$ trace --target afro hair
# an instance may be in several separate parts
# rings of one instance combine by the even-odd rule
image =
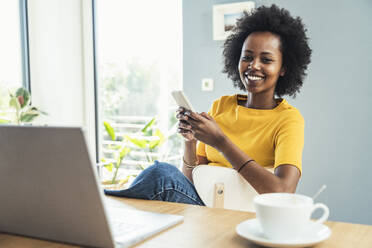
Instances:
[[[300,17],[293,18],[290,14],[288,10],[282,9],[275,5],[269,7],[261,6],[249,13],[245,12],[242,18],[238,19],[236,27],[232,31],[232,33],[226,40],[223,47],[224,67],[223,71],[233,82],[233,86],[245,91],[244,85],[241,81],[238,68],[242,47],[245,40],[251,33],[258,31],[268,31],[279,36],[281,41],[281,48],[283,65],[286,70],[285,76],[279,77],[275,90],[275,94],[279,97],[286,95],[294,97],[299,92],[306,74],[307,67],[311,60],[311,50],[308,44],[308,38],[305,32],[307,31],[304,26]]]

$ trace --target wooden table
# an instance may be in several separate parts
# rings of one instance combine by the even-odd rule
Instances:
[[[185,216],[184,222],[177,225],[150,238],[140,243],[136,247],[149,247],[153,248],[164,247],[180,248],[185,247],[189,248],[200,247],[204,248],[211,247],[227,247],[232,248],[245,247],[261,247],[252,243],[237,235],[234,228],[242,221],[256,217],[253,213],[220,209],[215,209],[204,207],[184,204],[142,200],[108,197],[111,205],[120,206],[124,208],[135,209],[164,213],[176,214]],[[314,247],[319,248],[347,248],[352,247],[359,248],[363,247],[372,248],[372,226],[337,222],[326,222],[326,225],[330,227],[332,231],[332,235],[329,239]],[[57,248],[78,247],[69,245],[51,242],[47,241],[0,233],[0,247],[13,248],[41,248],[45,247],[52,248]]]

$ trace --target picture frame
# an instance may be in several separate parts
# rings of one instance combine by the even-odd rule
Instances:
[[[245,1],[247,2],[242,2],[226,4],[213,5],[213,40],[224,40],[231,34],[231,30],[235,25],[237,19],[241,17],[244,11],[250,12],[255,7],[255,3],[251,1]]]

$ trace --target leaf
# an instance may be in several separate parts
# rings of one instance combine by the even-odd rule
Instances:
[[[22,107],[25,101],[24,100],[23,96],[18,96],[17,98],[21,106]]]
[[[11,122],[12,121],[5,119],[1,119],[0,117],[0,124],[7,124]]]
[[[104,165],[103,165],[109,172],[113,172],[112,171],[114,167],[112,163]]]
[[[117,153],[116,168],[120,168],[119,167],[121,163],[123,158],[125,157],[130,153],[131,149],[127,147],[124,147]]]
[[[21,113],[20,117],[20,121],[23,122],[29,122],[33,121],[36,117],[40,115],[40,113],[36,108],[32,107],[27,110]]]
[[[118,157],[117,155],[116,164],[115,168],[118,169],[120,166],[121,162],[120,153]]]
[[[15,95],[17,98],[17,100],[20,95],[23,99],[23,104],[20,105],[22,109],[24,106],[28,105],[30,98],[30,93],[23,87],[19,87],[21,88],[18,88],[15,94]]]
[[[39,114],[48,115],[46,112],[42,111],[35,107],[31,106],[30,109],[30,110],[37,111]]]
[[[108,147],[108,149],[113,150],[117,150],[121,148],[121,146],[119,145],[115,145],[109,144]]]
[[[119,180],[119,185],[123,185],[127,183],[129,180],[131,176],[129,175],[124,179]]]
[[[18,97],[12,96],[9,102],[9,105],[12,107],[16,108],[17,111],[19,111],[21,107],[21,106],[17,98]]]
[[[115,132],[111,125],[108,122],[104,121],[103,123],[105,128],[107,132],[111,138],[111,140],[115,141],[116,139]]]
[[[49,114],[45,112],[40,110],[35,107],[32,107],[33,110],[36,110],[40,113],[38,114],[47,115]]]
[[[143,165],[139,164],[140,169],[142,170],[146,169],[145,168]]]
[[[30,108],[24,111],[24,113],[31,114],[40,114],[40,113],[37,108],[33,107],[30,107]]]
[[[153,125],[155,124],[156,118],[154,117],[153,119],[149,121],[141,131],[142,133],[146,133],[149,128]]]
[[[124,147],[120,152],[119,156],[120,158],[121,159],[122,159],[128,155],[130,153],[131,149],[127,147]]]
[[[20,119],[21,122],[31,122],[38,116],[39,116],[38,112],[37,114],[32,114],[22,113]]]
[[[160,139],[156,140],[150,141],[149,146],[150,149],[153,149],[157,147],[160,143]]]
[[[151,156],[147,153],[145,153],[146,157],[148,162],[153,162],[153,160]]]
[[[164,135],[160,130],[161,129],[157,129],[155,132],[155,136],[159,137],[160,141],[159,145],[163,144],[165,140],[166,139]]]
[[[125,139],[126,138],[132,143],[137,146],[141,148],[146,148],[148,143],[150,143],[146,140],[142,140],[134,138],[129,137],[131,136],[125,135]]]
[[[146,136],[153,136],[153,129],[150,129],[145,132],[143,132],[143,135]]]

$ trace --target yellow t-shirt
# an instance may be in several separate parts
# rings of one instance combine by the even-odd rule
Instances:
[[[223,96],[214,102],[209,113],[215,120],[226,136],[243,151],[249,156],[253,158],[257,163],[266,168],[275,168],[282,164],[290,164],[295,166],[302,172],[302,153],[304,142],[304,119],[298,110],[292,106],[284,99],[273,109],[266,110],[260,109],[253,109],[238,105],[238,100],[246,100],[246,96],[242,95],[233,95],[231,96]],[[198,142],[197,155],[206,157],[211,165],[228,167],[232,167],[223,155],[214,148],[201,142]]]

